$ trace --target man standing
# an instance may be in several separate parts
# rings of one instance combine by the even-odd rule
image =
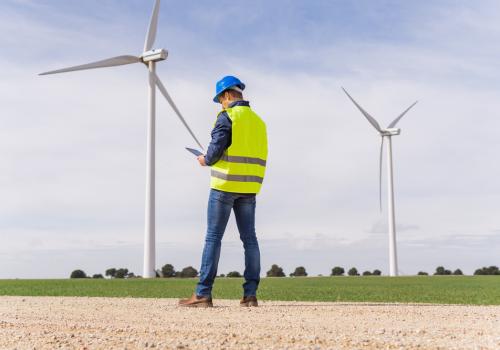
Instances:
[[[240,306],[258,306],[256,294],[260,280],[260,253],[255,230],[255,218],[256,196],[260,190],[265,174],[267,155],[267,139],[266,126],[260,117],[251,110],[249,102],[244,100],[242,92],[246,86],[235,76],[227,76],[217,82],[214,102],[221,104],[223,109],[218,115],[215,125],[211,133],[212,138],[206,154],[198,157],[200,166],[211,166],[211,189],[208,203],[207,230],[202,258],[199,281],[195,292],[191,298],[178,301],[180,306],[201,307],[212,307],[212,287],[216,277],[221,247],[221,241],[231,212],[233,209],[245,253],[245,265],[243,291],[243,297],[240,302]]]

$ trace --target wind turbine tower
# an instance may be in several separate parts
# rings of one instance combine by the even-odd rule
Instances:
[[[380,127],[379,123],[358,104],[343,87],[343,90],[349,98],[365,117],[372,126],[377,130],[381,137],[381,141],[379,163],[379,198],[380,210],[382,210],[382,170],[383,150],[384,140],[387,140],[387,167],[388,209],[389,246],[389,272],[390,276],[398,276],[397,248],[396,239],[396,227],[395,212],[393,174],[392,138],[394,136],[400,135],[401,129],[395,127],[401,118],[419,101],[415,102],[402,113],[384,129]]]
[[[140,56],[130,55],[124,55],[110,58],[90,63],[42,73],[39,75],[45,75],[91,69],[126,65],[136,63],[144,63],[148,70],[149,108],[147,135],[146,187],[145,220],[144,253],[143,277],[151,278],[156,276],[155,267],[155,150],[156,94],[156,86],[170,105],[196,143],[203,149],[203,147],[194,134],[188,125],[160,80],[156,73],[156,64],[166,59],[169,53],[164,49],[154,49],[153,46],[156,38],[160,5],[160,0],[156,0],[153,10],[144,46],[143,52]]]

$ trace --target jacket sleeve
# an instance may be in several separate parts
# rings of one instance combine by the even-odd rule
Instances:
[[[208,147],[207,152],[205,156],[205,161],[208,166],[215,164],[222,156],[224,152],[231,144],[232,124],[226,112],[221,112],[218,117],[215,125],[211,133],[211,141]]]

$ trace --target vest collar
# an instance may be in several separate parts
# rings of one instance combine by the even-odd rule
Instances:
[[[239,100],[241,101],[235,101],[229,104],[228,108],[232,108],[238,106],[245,106],[249,107],[249,102],[244,100]]]

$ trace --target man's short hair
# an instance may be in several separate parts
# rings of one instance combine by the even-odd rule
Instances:
[[[235,86],[236,87],[229,88],[231,89],[225,90],[232,96],[230,97],[237,98],[243,98],[242,90]]]

